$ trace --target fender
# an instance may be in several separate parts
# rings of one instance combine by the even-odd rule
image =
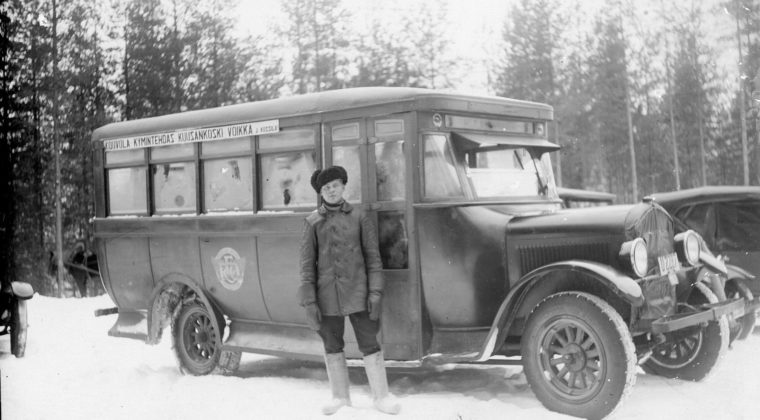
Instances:
[[[742,268],[731,264],[725,264],[728,271],[728,278],[730,279],[739,278],[749,280],[755,280],[756,276]]]
[[[10,289],[14,297],[20,300],[25,300],[30,299],[34,296],[34,291],[32,285],[26,282],[12,281]]]
[[[195,281],[183,274],[177,273],[169,273],[161,279],[155,288],[151,296],[148,314],[148,333],[147,344],[157,344],[160,338],[163,327],[162,323],[163,319],[160,312],[161,308],[164,303],[159,301],[164,291],[177,286],[184,286],[190,288],[198,297],[201,302],[211,313],[211,322],[216,331],[221,332],[219,321],[219,309],[215,302],[210,299],[199,285]],[[176,304],[169,309],[174,310]]]
[[[607,265],[596,262],[581,260],[569,260],[546,265],[532,271],[521,278],[516,287],[511,290],[501,305],[494,320],[488,335],[485,346],[478,355],[477,361],[484,361],[488,359],[495,349],[496,344],[504,341],[507,333],[524,298],[536,283],[548,273],[563,271],[581,273],[599,282],[635,307],[642,306],[644,302],[643,293],[637,282],[627,275]]]

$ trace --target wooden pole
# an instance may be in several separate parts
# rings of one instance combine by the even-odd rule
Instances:
[[[749,185],[749,167],[748,156],[747,135],[746,118],[744,81],[741,75],[743,71],[743,65],[742,48],[740,28],[739,17],[740,5],[737,5],[735,18],[736,20],[736,25],[739,59],[739,69],[740,75],[739,80],[739,90],[741,135],[743,168],[743,185]]]
[[[52,65],[53,83],[52,87],[53,111],[53,137],[54,145],[53,149],[55,168],[55,232],[57,267],[58,296],[63,298],[64,292],[64,275],[63,248],[61,190],[61,173],[60,150],[60,142],[58,132],[59,119],[58,64],[57,21],[58,21],[56,0],[52,0],[52,34],[53,56]]]

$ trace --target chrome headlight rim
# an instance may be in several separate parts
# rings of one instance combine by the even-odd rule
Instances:
[[[698,233],[692,230],[687,230],[687,231],[677,234],[674,238],[676,245],[676,249],[679,259],[690,266],[695,266],[699,264],[701,255],[702,239]]]
[[[649,267],[648,258],[648,252],[645,240],[638,236],[637,238],[623,243],[619,255],[629,270],[638,277],[642,278],[647,275]]]

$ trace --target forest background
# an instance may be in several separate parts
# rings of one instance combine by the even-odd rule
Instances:
[[[559,185],[615,193],[619,202],[633,202],[650,193],[706,185],[760,185],[760,101],[760,38],[760,0],[648,1],[616,0],[512,0],[498,19],[498,28],[468,38],[451,6],[458,0],[432,0],[371,2],[356,0],[205,0],[0,0],[0,279],[29,281],[41,294],[59,293],[51,268],[51,255],[62,255],[79,241],[92,250],[93,184],[90,134],[96,127],[112,122],[304,93],[360,86],[406,86],[481,92],[553,105],[557,122],[550,127],[549,137],[563,148],[553,156]]]

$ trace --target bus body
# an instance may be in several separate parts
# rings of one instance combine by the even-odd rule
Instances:
[[[685,260],[668,214],[653,203],[578,210],[561,210],[548,153],[559,148],[547,140],[547,124],[554,118],[551,106],[523,101],[408,88],[357,88],[304,95],[110,124],[93,132],[96,191],[95,233],[104,287],[118,308],[118,319],[108,334],[158,342],[164,329],[170,326],[182,369],[202,375],[223,364],[234,368],[242,351],[320,361],[323,351],[319,336],[308,328],[305,315],[297,300],[299,248],[305,217],[317,207],[317,196],[309,182],[313,170],[339,164],[347,169],[346,200],[368,212],[377,224],[385,283],[380,337],[387,360],[394,362],[493,362],[493,356],[522,356],[532,386],[543,403],[553,410],[590,417],[613,410],[635,378],[636,351],[643,354],[661,344],[676,330],[721,322],[741,305],[728,302],[678,315],[677,300],[689,297],[698,270],[726,270],[713,260]],[[558,347],[553,338],[568,345],[546,314],[561,306],[560,318],[592,343],[613,339],[627,345],[606,350],[572,347],[552,356],[569,359],[573,351],[588,352],[567,366],[581,366],[589,380],[567,379],[566,370],[553,370],[563,359],[542,367],[546,357]],[[347,328],[347,357],[360,357],[353,332]],[[597,314],[590,325],[571,314],[580,309]],[[694,333],[717,337],[709,328]],[[713,363],[699,359],[700,367]]]

